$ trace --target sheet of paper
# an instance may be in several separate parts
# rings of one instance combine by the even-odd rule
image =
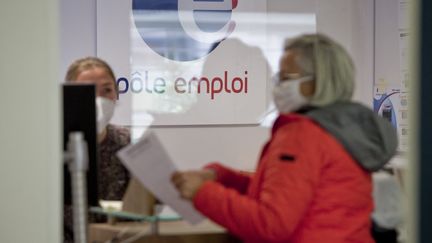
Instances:
[[[141,140],[120,150],[117,154],[122,162],[134,176],[161,201],[172,208],[187,221],[192,224],[200,223],[204,218],[199,212],[194,209],[191,202],[181,199],[177,190],[171,182],[171,177],[176,168],[173,162],[154,133],[147,129]]]

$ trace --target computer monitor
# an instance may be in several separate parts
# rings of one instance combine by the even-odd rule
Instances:
[[[69,133],[76,131],[80,131],[84,133],[84,138],[88,147],[88,158],[89,164],[87,174],[87,201],[89,206],[98,206],[98,189],[97,166],[97,162],[98,158],[97,153],[97,141],[96,118],[95,91],[95,86],[90,84],[63,84],[63,148],[66,152]],[[72,205],[72,200],[71,179],[68,166],[65,163],[64,168],[64,205]]]

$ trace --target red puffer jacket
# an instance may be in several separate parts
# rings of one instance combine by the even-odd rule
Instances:
[[[371,213],[373,209],[371,177],[370,172],[359,165],[335,137],[331,135],[313,120],[305,116],[297,114],[290,114],[279,117],[273,127],[271,139],[263,149],[255,175],[248,175],[231,170],[219,164],[212,164],[207,167],[216,170],[217,180],[205,182],[193,199],[194,206],[203,214],[217,223],[225,227],[232,233],[248,243],[284,242],[297,243],[373,243],[370,233]]]

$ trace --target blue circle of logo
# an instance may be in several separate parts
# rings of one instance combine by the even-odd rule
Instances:
[[[232,11],[237,5],[237,0],[133,0],[132,5],[132,11],[135,25],[143,41],[155,52],[161,56],[176,61],[192,61],[204,57],[214,50],[220,42],[227,37],[234,30],[235,24],[231,19]]]

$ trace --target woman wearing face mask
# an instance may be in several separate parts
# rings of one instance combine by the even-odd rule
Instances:
[[[371,172],[379,169],[394,155],[397,144],[396,134],[391,124],[376,115],[368,108],[350,101],[354,87],[354,67],[351,59],[342,46],[325,36],[316,34],[302,36],[286,42],[280,62],[280,68],[273,94],[275,104],[280,113],[273,126],[270,141],[264,146],[255,174],[247,174],[235,171],[217,163],[210,164],[204,170],[196,171],[176,172],[171,179],[182,197],[192,201],[196,209],[215,222],[225,227],[245,242],[336,243],[358,242],[367,243],[374,242],[370,234],[371,222],[370,217],[373,210]]]
[[[109,122],[113,115],[118,95],[117,87],[114,74],[109,65],[104,61],[95,57],[87,57],[75,61],[70,66],[66,75],[66,82],[71,82],[81,84],[94,84],[96,91],[97,130],[98,150],[98,163],[97,167],[98,179],[98,188],[99,198],[105,200],[121,200],[125,193],[130,179],[130,175],[126,168],[124,167],[116,156],[116,152],[130,143],[130,130],[110,124]],[[65,229],[65,242],[72,242],[72,210],[70,206],[65,205],[65,213],[64,217]],[[90,220],[96,220],[91,218]]]
[[[95,57],[88,57],[77,60],[71,64],[66,75],[66,81],[81,84],[94,84],[96,91],[97,134],[98,146],[98,153],[99,157],[98,166],[99,193],[101,199],[108,200],[121,200],[127,186],[130,177],[127,169],[123,166],[115,155],[118,150],[130,143],[130,133],[128,129],[108,124],[113,115],[118,93],[114,73],[108,64],[104,61]]]

